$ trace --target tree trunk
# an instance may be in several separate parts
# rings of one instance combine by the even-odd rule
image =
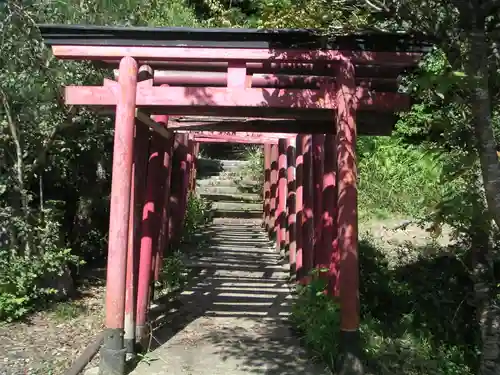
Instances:
[[[472,116],[473,126],[476,138],[483,179],[488,207],[490,213],[498,228],[500,228],[500,169],[493,130],[491,120],[491,111],[489,91],[488,54],[488,46],[485,33],[481,31],[477,31],[470,34],[470,55],[467,63],[470,77],[472,84]]]
[[[471,85],[471,99],[472,123],[475,134],[488,210],[496,224],[500,229],[500,170],[491,120],[491,113],[489,89],[488,56],[488,46],[485,34],[483,30],[476,28],[470,35],[469,55],[467,61],[467,72],[469,76]],[[486,245],[475,249],[474,273],[475,285],[475,299],[479,322],[481,329],[482,351],[478,375],[500,375],[500,310],[496,303],[495,288],[493,276],[493,263]]]

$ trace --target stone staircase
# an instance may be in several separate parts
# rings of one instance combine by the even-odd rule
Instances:
[[[254,181],[244,181],[237,183],[236,178],[238,170],[243,167],[246,162],[239,160],[217,160],[199,159],[198,163],[197,184],[197,190],[200,195],[212,202],[212,206],[214,217],[231,218],[258,218],[262,217],[262,199],[261,194],[248,192],[256,185]]]

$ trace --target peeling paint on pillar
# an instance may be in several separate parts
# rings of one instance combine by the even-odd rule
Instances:
[[[296,276],[298,281],[303,272],[303,231],[302,229],[303,221],[302,217],[303,213],[303,155],[302,151],[303,139],[304,135],[300,134],[296,136],[296,260],[295,258],[296,266]]]
[[[302,270],[302,274],[298,275],[301,283],[307,283],[309,279],[309,275],[313,268],[314,258],[313,247],[314,249],[314,211],[313,171],[312,156],[312,135],[304,135],[302,139],[303,167],[303,203],[302,226],[302,244],[303,254],[302,259],[303,265]]]
[[[296,269],[296,251],[297,247],[296,240],[296,170],[295,165],[296,161],[295,144],[295,140],[291,140],[289,139],[287,143],[287,191],[288,189],[287,206],[288,210],[287,215],[287,241],[289,256],[290,271],[292,275],[295,275]]]
[[[172,133],[168,139],[163,138],[164,145],[162,150],[161,185],[159,201],[159,207],[161,215],[159,231],[159,235],[154,267],[154,280],[158,282],[160,272],[162,267],[163,255],[169,243],[168,229],[169,217],[170,182],[171,178],[173,143],[173,135]],[[154,117],[155,121],[165,126],[166,128],[168,121],[168,116],[164,115],[158,115]]]
[[[108,259],[106,289],[106,309],[104,342],[101,351],[100,371],[102,375],[119,374],[124,372],[125,360],[125,351],[123,345],[123,336],[125,305],[126,274],[131,188],[134,141],[135,112],[138,68],[137,62],[132,57],[124,57],[120,62],[119,69],[120,75],[119,84],[120,88],[116,108],[113,156],[112,179],[108,252]]]
[[[277,251],[284,256],[285,252],[286,224],[286,211],[287,189],[287,159],[286,155],[287,147],[287,143],[286,139],[280,139],[278,142],[278,191],[276,217],[277,237],[276,243]]]
[[[320,253],[324,251],[324,247],[322,243],[322,222],[321,218],[322,214],[322,201],[323,181],[324,159],[324,142],[325,136],[321,134],[316,134],[312,136],[313,177],[313,198],[314,202],[313,206],[314,228],[314,258],[313,256],[314,267],[318,266],[322,256]]]
[[[140,257],[138,286],[137,309],[137,336],[139,340],[142,340],[146,334],[146,321],[151,293],[150,289],[152,282],[152,272],[154,268],[159,236],[159,227],[161,219],[161,209],[159,206],[159,199],[161,192],[161,180],[163,152],[163,138],[154,132],[150,132],[151,140],[150,140],[146,188],[145,197],[142,211],[141,234]]]
[[[140,233],[142,208],[146,185],[146,179],[147,161],[149,141],[149,129],[143,124],[135,124],[134,157],[130,205],[129,236],[128,244],[127,265],[126,294],[124,330],[124,340],[127,353],[134,353],[136,332],[136,315],[138,290],[137,289],[138,281],[140,250]]]
[[[270,185],[270,216],[269,235],[271,239],[275,240],[276,218],[276,212],[277,204],[276,200],[278,191],[277,187],[278,177],[278,151],[277,144],[271,144],[271,149],[270,156],[271,154]]]
[[[263,207],[263,222],[265,230],[269,232],[270,210],[270,205],[271,183],[270,177],[271,173],[271,145],[267,143],[263,145],[264,161],[264,176],[263,199],[264,202]]]
[[[325,268],[329,269],[328,276],[328,290],[330,295],[338,296],[338,291],[337,274],[339,270],[339,266],[340,256],[338,251],[337,234],[337,195],[336,172],[336,148],[335,135],[326,133],[324,147],[324,160],[323,189],[322,193],[323,199],[323,206],[321,223],[322,227],[322,242],[323,250],[320,254],[319,263],[319,267]]]
[[[356,111],[357,101],[355,93],[356,88],[354,66],[350,61],[343,60],[341,64],[337,78],[336,93],[337,110],[336,127],[337,163],[338,203],[337,217],[338,243],[340,254],[340,264],[339,283],[341,322],[340,339],[341,352],[338,371],[339,375],[360,375],[364,374],[359,338],[359,276],[358,243],[357,193],[356,146]]]

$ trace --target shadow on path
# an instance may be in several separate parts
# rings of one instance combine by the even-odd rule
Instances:
[[[254,221],[242,221],[237,223],[221,219],[215,221],[209,230],[210,244],[197,255],[189,258],[190,281],[184,291],[175,302],[160,303],[160,308],[152,312],[151,316],[160,327],[154,330],[151,342],[151,353],[137,367],[131,374],[181,374],[185,375],[252,374],[281,375],[312,374],[319,375],[329,373],[312,363],[293,336],[286,323],[291,307],[290,292],[288,286],[288,270],[279,262],[279,255],[273,250],[259,224]]]

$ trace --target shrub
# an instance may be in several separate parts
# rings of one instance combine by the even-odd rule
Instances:
[[[468,294],[466,270],[460,268],[460,261],[440,255],[422,258],[407,263],[403,258],[398,266],[391,268],[383,252],[368,241],[362,241],[360,245],[360,260],[361,276],[360,295],[362,320],[360,330],[365,360],[369,370],[378,375],[471,375],[477,362],[477,328],[474,324],[474,311],[465,301]],[[298,289],[297,297],[294,301],[291,320],[302,335],[305,343],[315,356],[322,359],[333,371],[338,353],[338,336],[340,325],[340,306],[323,292],[327,284],[316,277],[315,271],[310,285]]]
[[[261,147],[254,147],[246,150],[244,157],[246,163],[238,171],[235,177],[236,182],[240,187],[242,189],[254,193],[260,193],[264,182],[264,155]]]
[[[43,304],[54,299],[63,291],[56,289],[54,281],[66,273],[68,264],[79,264],[79,258],[71,254],[71,250],[59,247],[58,242],[59,225],[47,218],[42,225],[28,227],[24,224],[24,232],[32,231],[32,244],[36,247],[32,253],[23,252],[11,246],[0,247],[0,320],[11,321],[22,317],[33,310],[37,304]]]
[[[197,231],[211,220],[211,203],[207,200],[191,192],[188,197],[183,230],[182,239],[183,242],[189,242]]]
[[[435,153],[427,151],[420,147],[404,144],[397,139],[380,137],[374,140],[361,138],[361,144],[358,151],[360,157],[359,168],[359,194],[360,214],[368,213],[380,216],[398,215],[408,217],[419,217],[428,214],[442,199],[445,187],[440,181],[443,170],[443,162],[440,156]]]

